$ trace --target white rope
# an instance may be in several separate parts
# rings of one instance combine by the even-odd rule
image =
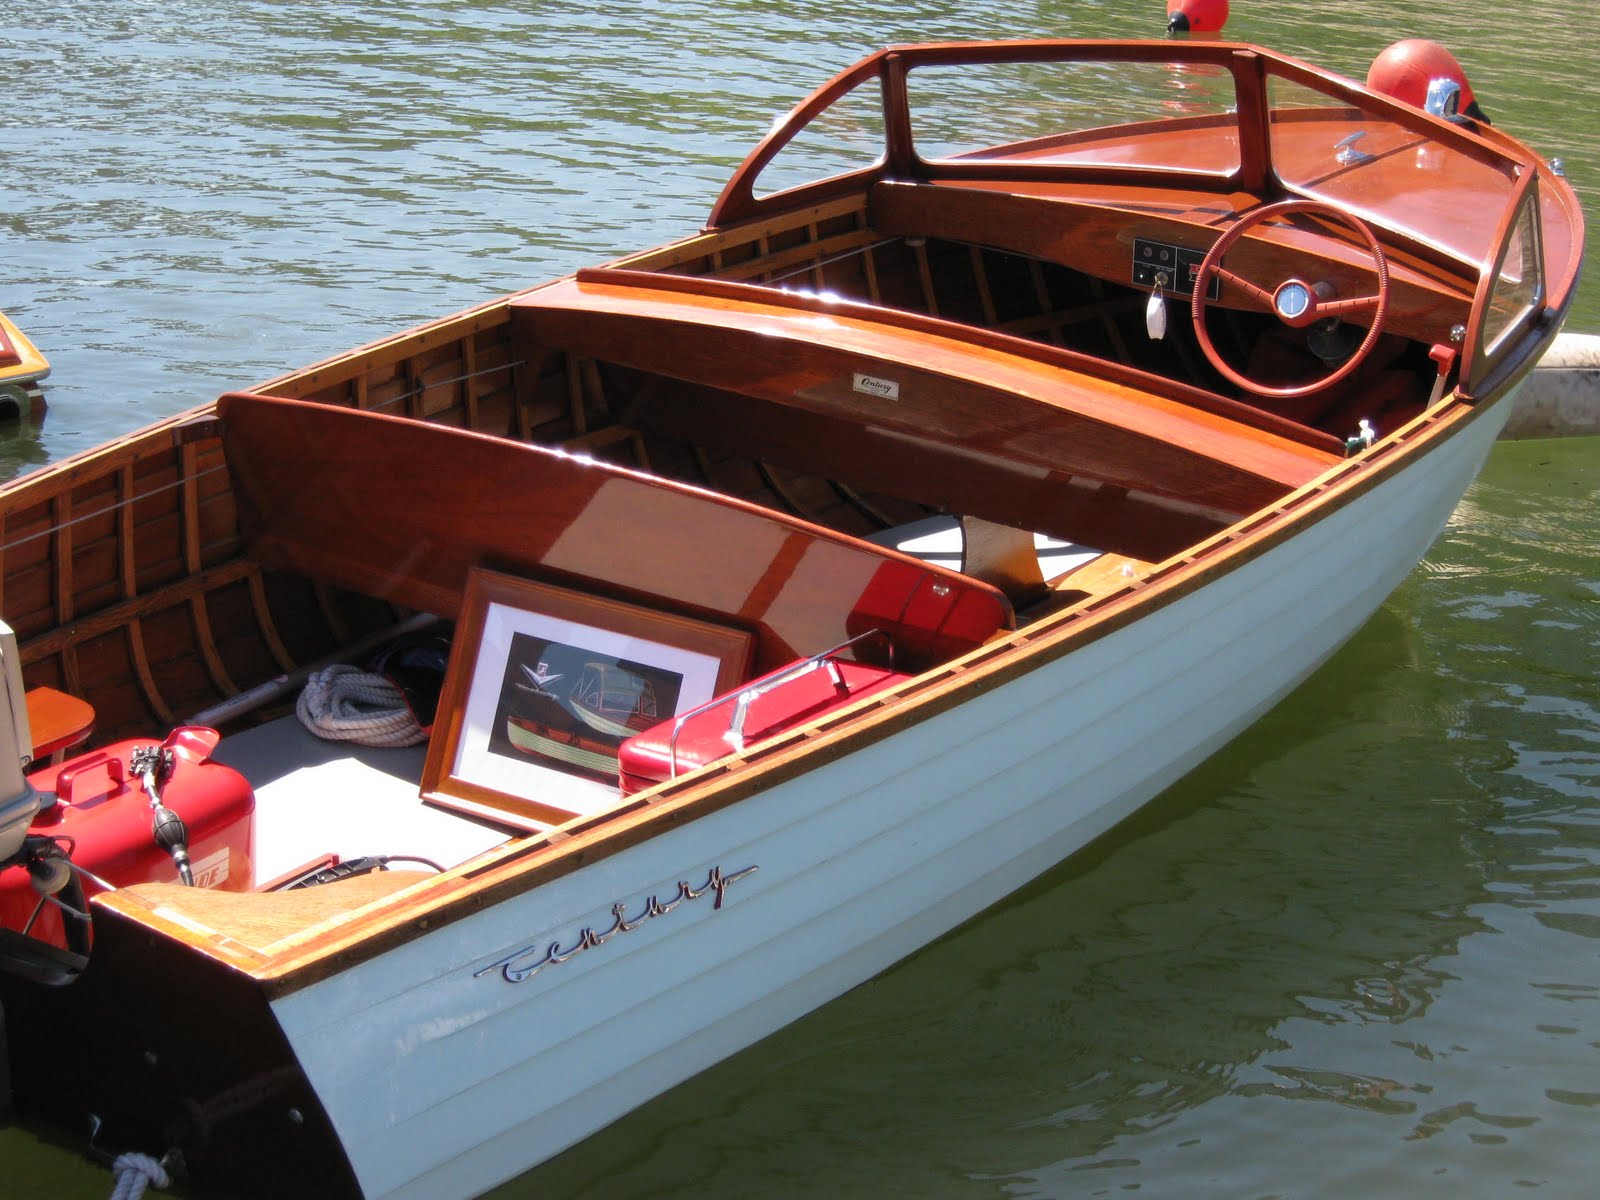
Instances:
[[[295,707],[301,723],[319,738],[378,747],[395,747],[415,744],[427,738],[408,708],[399,689],[386,678],[347,664],[335,664],[309,676]]]
[[[137,1153],[124,1153],[117,1158],[113,1166],[117,1181],[110,1200],[140,1200],[149,1185],[163,1190],[170,1185],[171,1179],[159,1160],[149,1155]]]

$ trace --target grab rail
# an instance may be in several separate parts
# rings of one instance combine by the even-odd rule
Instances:
[[[690,719],[729,703],[736,705],[728,732],[724,735],[735,753],[744,751],[744,726],[750,707],[757,699],[784,684],[818,669],[826,663],[836,689],[847,687],[836,663],[836,656],[869,638],[882,637],[887,648],[889,665],[893,667],[894,647],[892,639],[882,629],[870,629],[830,649],[762,676],[735,692],[730,692],[690,709],[676,718],[668,744],[669,778],[677,778],[677,743],[681,730]]]

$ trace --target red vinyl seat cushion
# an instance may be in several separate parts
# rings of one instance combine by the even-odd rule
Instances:
[[[743,730],[743,745],[749,745],[820,717],[908,677],[889,668],[854,661],[836,660],[772,685],[749,704]],[[680,775],[739,750],[729,735],[738,705],[736,691],[721,699],[726,700],[685,720],[676,740],[676,774]],[[674,776],[672,738],[677,718],[671,718],[622,742],[618,752],[621,791],[626,795]],[[829,665],[838,669],[841,683],[836,684]]]

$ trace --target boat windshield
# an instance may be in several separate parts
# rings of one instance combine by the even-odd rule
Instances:
[[[1483,265],[1517,182],[1504,163],[1488,155],[1475,157],[1374,111],[1355,107],[1340,98],[1275,73],[1267,74],[1272,166],[1280,181],[1290,189],[1392,227],[1403,220],[1408,235],[1471,265]]]
[[[1057,192],[1077,185],[1258,194],[1263,202],[1298,195],[1324,201],[1473,272],[1489,270],[1524,163],[1466,121],[1452,128],[1348,81],[1253,47],[1221,43],[1143,42],[981,43],[888,48],[838,76],[781,119],[730,181],[712,216],[712,226],[774,206],[831,199],[879,178],[1006,184]]]
[[[1025,59],[1008,61],[933,60],[909,62],[905,83],[913,151],[923,162],[1047,167],[1125,167],[1188,172],[1223,180],[1240,167],[1240,150],[1234,77],[1225,65],[1213,62],[1146,61],[1082,57],[1066,60]],[[881,164],[885,161],[884,91],[877,74],[865,74],[797,121],[791,115],[781,148],[760,169],[753,193],[761,197]]]
[[[916,66],[906,76],[913,140],[918,157],[930,161],[956,159],[1055,165],[1112,166],[1176,170],[1225,176],[1239,168],[1239,143],[1233,75],[1213,63],[1094,61],[1004,62],[977,65],[931,64]]]

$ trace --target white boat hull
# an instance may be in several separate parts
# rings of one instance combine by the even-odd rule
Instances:
[[[1108,830],[1248,726],[1350,637],[1425,554],[1476,473],[1512,406],[1508,397],[1424,458],[1289,540],[1199,589],[1023,677],[854,753],[279,999],[274,1012],[333,1122],[366,1196],[436,1199],[477,1194],[545,1160],[674,1085],[855,986],[1002,898]],[[757,868],[727,885],[720,910],[713,890],[643,921],[652,895],[662,907],[718,870],[726,879]],[[522,971],[613,927],[615,904],[635,927],[510,982]]]

